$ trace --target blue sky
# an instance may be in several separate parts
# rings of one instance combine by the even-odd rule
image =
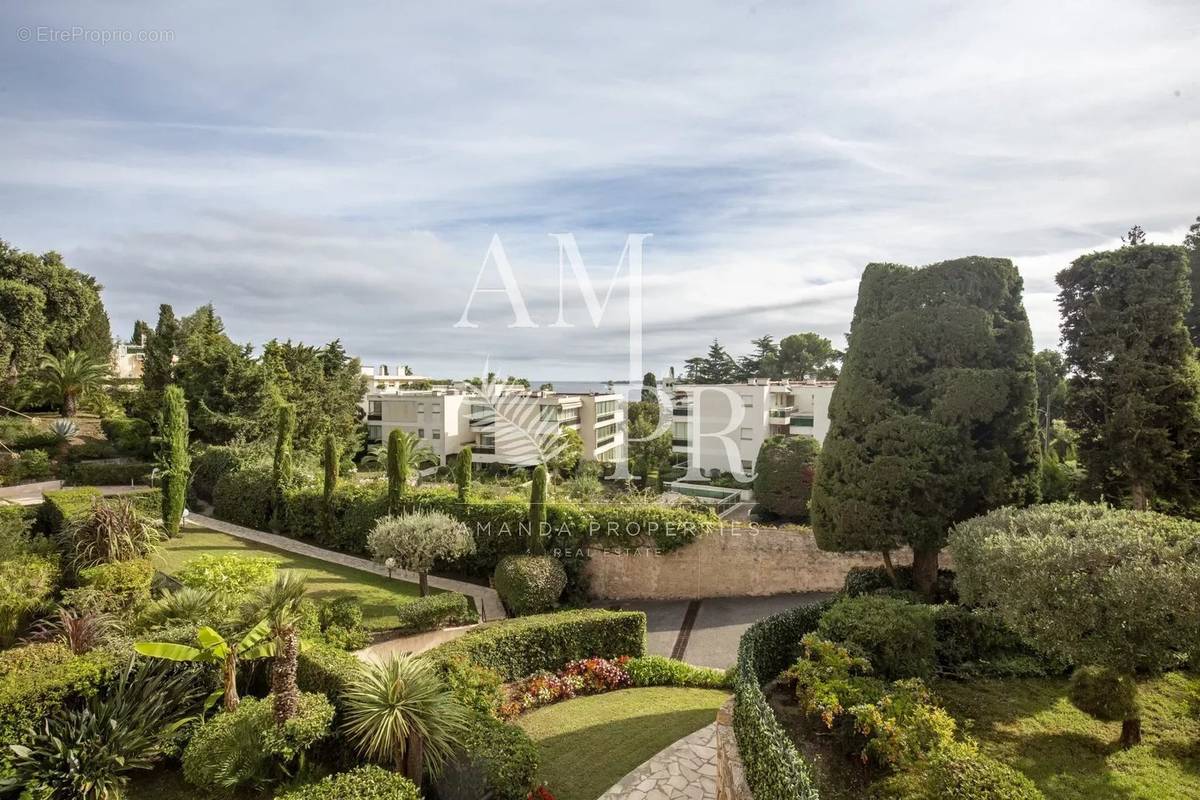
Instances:
[[[1200,5],[1189,1],[1097,2],[735,3],[358,3],[347,9],[327,3],[7,3],[0,17],[0,237],[26,250],[58,249],[75,266],[99,277],[118,334],[168,301],[181,313],[211,299],[238,340],[339,338],[366,361],[407,362],[423,374],[475,374],[484,362],[537,379],[622,377],[626,364],[623,302],[616,296],[600,329],[587,325],[582,301],[568,297],[577,328],[545,328],[557,315],[557,249],[550,233],[574,232],[596,281],[607,280],[628,233],[653,233],[645,252],[646,367],[659,372],[704,349],[714,335],[737,353],[756,335],[816,330],[841,343],[852,313],[858,275],[871,260],[921,264],[971,254],[1012,257],[1026,278],[1026,301],[1039,347],[1057,344],[1053,275],[1079,253],[1114,245],[1128,226],[1141,223],[1154,241],[1178,242],[1200,208]],[[500,234],[539,329],[509,329],[502,296],[476,300],[477,330],[454,329],[493,235]],[[128,32],[134,41],[46,40],[73,29]]]

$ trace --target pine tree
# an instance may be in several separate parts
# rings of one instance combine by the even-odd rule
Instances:
[[[454,470],[454,474],[459,503],[466,502],[472,480],[472,461],[473,453],[470,446],[464,446],[457,455]]]
[[[291,486],[293,474],[292,443],[295,430],[295,407],[286,403],[279,406],[277,414],[276,437],[272,475],[274,494],[271,526],[273,530],[279,531],[283,529],[286,490]]]
[[[1078,455],[1092,485],[1113,503],[1128,499],[1136,510],[1148,509],[1155,497],[1188,506],[1200,492],[1200,367],[1184,319],[1191,301],[1186,250],[1182,248],[1144,244],[1084,255],[1057,276],[1065,355],[1070,371],[1067,422],[1079,433]]]
[[[333,506],[333,496],[336,488],[338,477],[338,469],[340,456],[335,433],[331,430],[327,430],[324,437],[322,457],[322,463],[324,476],[321,528],[327,539],[332,536],[335,525]]]
[[[544,553],[544,544],[542,534],[543,523],[546,517],[545,505],[548,474],[545,465],[538,465],[533,472],[530,501],[529,516],[530,536],[528,549],[531,554],[539,555]]]
[[[779,373],[779,348],[770,334],[754,339],[751,343],[755,349],[751,355],[744,356],[739,363],[740,380],[750,380],[757,378],[777,379],[781,377]]]
[[[862,277],[845,362],[830,404],[830,428],[819,458],[811,505],[815,538],[821,549],[839,551],[872,550],[886,554],[908,544],[914,551],[914,580],[922,592],[931,596],[940,553],[952,525],[994,507],[1033,500],[1039,491],[1035,418],[1036,406],[1031,329],[1021,300],[1022,280],[1015,266],[1009,260],[972,257],[915,269],[893,264],[869,264]]]
[[[165,530],[170,537],[178,535],[186,499],[187,484],[190,472],[190,457],[188,453],[188,420],[186,399],[183,392],[178,386],[170,385],[165,388],[160,428],[162,447],[160,461],[163,466],[162,515]]]
[[[169,384],[174,383],[174,358],[178,354],[179,324],[170,305],[161,304],[156,329],[148,338],[144,356],[142,382],[146,391],[156,396]]]

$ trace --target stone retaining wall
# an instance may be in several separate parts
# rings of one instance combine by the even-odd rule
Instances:
[[[592,594],[601,599],[683,599],[725,596],[767,595],[839,590],[849,569],[856,566],[879,566],[882,562],[879,553],[832,553],[819,550],[809,529],[786,529],[733,527],[709,534],[675,551],[660,554],[645,548],[619,554],[592,551],[585,570]],[[894,564],[911,563],[910,551],[893,552]]]
[[[718,710],[716,726],[716,734],[717,800],[754,800],[745,777],[743,764],[740,757],[732,722],[734,700],[731,696]]]

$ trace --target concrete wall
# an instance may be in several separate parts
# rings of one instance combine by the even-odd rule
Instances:
[[[620,554],[592,551],[586,569],[592,593],[601,599],[685,599],[725,596],[768,595],[814,591],[836,591],[842,587],[845,574],[854,566],[880,566],[882,562],[878,553],[827,553],[818,549],[809,529],[777,529],[723,528],[675,551],[659,555],[644,548]],[[897,550],[892,556],[896,565],[911,563],[911,553]]]

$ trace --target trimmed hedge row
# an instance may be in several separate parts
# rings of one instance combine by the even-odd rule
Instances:
[[[71,465],[67,471],[65,477],[67,483],[78,486],[96,486],[142,484],[146,484],[155,465],[149,462],[112,462],[80,461]]]
[[[49,535],[58,535],[63,529],[67,521],[87,514],[96,502],[103,498],[101,491],[92,485],[59,490],[44,493],[44,501],[38,508],[36,527],[39,532]],[[162,497],[160,488],[146,489],[117,496],[130,503],[139,514],[154,518],[160,518]]]
[[[776,719],[761,687],[785,669],[799,657],[802,636],[816,629],[819,619],[829,604],[822,603],[802,606],[764,619],[752,625],[741,638],[734,680],[734,703],[733,726],[747,781],[755,797],[776,800],[819,800],[810,769]]]
[[[469,599],[465,595],[454,592],[442,592],[402,603],[396,608],[399,621],[397,630],[406,634],[411,634],[436,630],[449,626],[469,624],[478,621],[478,615],[471,606]]]
[[[495,671],[506,681],[516,680],[541,670],[556,671],[569,661],[593,657],[614,659],[624,655],[639,657],[645,653],[646,618],[643,612],[618,612],[602,610],[574,610],[557,613],[514,618],[486,624],[428,652],[427,656],[439,662],[450,662],[462,658],[477,666]]]

